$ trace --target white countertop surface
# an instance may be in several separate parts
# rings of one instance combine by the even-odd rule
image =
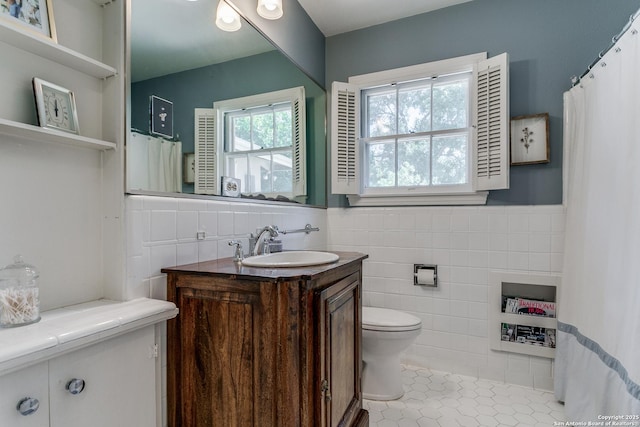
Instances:
[[[0,375],[59,355],[127,332],[173,318],[179,312],[174,304],[166,301],[144,298],[122,302],[99,300],[53,310],[41,313],[41,321],[34,324],[12,328],[0,328]]]

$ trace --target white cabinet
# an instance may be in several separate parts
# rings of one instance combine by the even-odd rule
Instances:
[[[49,366],[50,411],[50,427],[72,427],[155,426],[155,363],[154,350],[155,336],[153,327],[148,327],[51,360]],[[67,389],[67,385],[75,379],[77,394],[73,394]],[[80,382],[84,382],[83,390]]]
[[[63,355],[0,377],[0,426],[5,427],[104,427],[123,426],[156,427],[156,372],[155,329],[153,325],[143,328]],[[37,399],[39,408],[30,414],[22,416],[18,410],[18,404],[26,399]],[[76,395],[69,391],[75,387]]]
[[[498,271],[489,272],[490,292],[489,315],[489,335],[491,349],[550,358],[555,358],[555,336],[557,329],[557,288],[560,284],[560,276],[552,275],[524,274]],[[529,302],[530,307],[523,311],[530,311],[535,314],[511,313],[504,308],[508,305],[508,300],[513,300],[518,298]],[[546,309],[548,313],[542,313]]]
[[[4,376],[0,376],[0,424],[4,427],[41,427],[49,425],[49,402],[48,397],[49,393],[48,384],[48,364],[44,362]],[[33,403],[38,405],[38,409],[28,415],[24,416],[19,413],[17,407],[19,403],[24,401],[26,405],[29,398],[32,403],[31,408],[34,408]]]
[[[158,389],[160,366],[156,341],[157,327],[163,322],[176,316],[178,311],[172,302],[142,298],[123,302],[98,300],[41,313],[41,322],[17,328],[0,329],[0,427],[88,427],[156,427],[159,396]],[[17,407],[21,401],[25,415],[21,415]]]

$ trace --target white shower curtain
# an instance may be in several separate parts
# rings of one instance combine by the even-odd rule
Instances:
[[[155,137],[132,132],[127,151],[127,171],[128,189],[139,190],[169,192],[182,192],[182,145],[180,141],[170,141]]]
[[[557,398],[565,402],[566,419],[572,421],[602,421],[609,416],[624,416],[617,421],[636,423],[619,425],[640,425],[640,365],[640,44],[639,23],[635,23],[577,85],[564,95],[565,109],[565,187],[566,219],[563,282],[559,292],[558,329],[556,358],[555,389]]]

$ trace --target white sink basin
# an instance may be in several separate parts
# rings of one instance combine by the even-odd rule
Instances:
[[[331,263],[338,260],[339,256],[333,253],[314,251],[286,251],[277,253],[253,256],[245,258],[242,262],[242,265],[254,267],[298,267],[319,265]]]

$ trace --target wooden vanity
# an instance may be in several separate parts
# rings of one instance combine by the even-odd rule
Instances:
[[[337,262],[319,266],[295,268],[259,268],[247,267],[228,258],[164,269],[168,276],[168,299],[179,307],[179,315],[168,323],[168,420],[171,427],[233,426],[244,427],[369,426],[369,416],[362,406],[361,373],[361,298],[362,264],[367,255],[353,252],[334,252],[341,257]]]

